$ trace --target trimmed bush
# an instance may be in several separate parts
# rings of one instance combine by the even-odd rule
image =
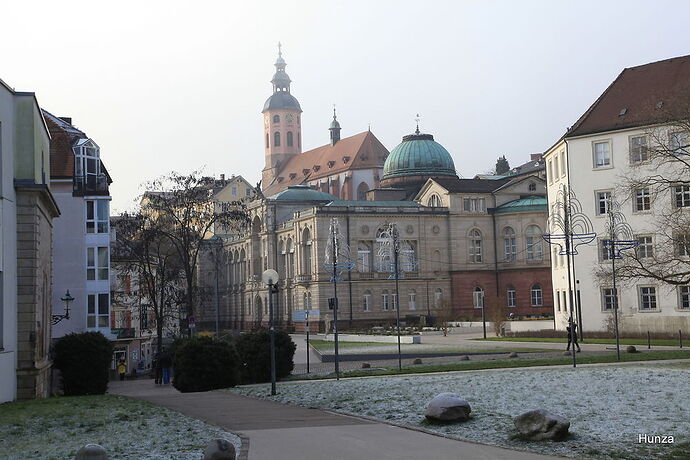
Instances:
[[[270,334],[265,328],[250,333],[242,334],[236,341],[237,350],[240,356],[242,380],[243,383],[256,383],[267,382],[271,380],[270,356]],[[276,378],[280,379],[289,375],[294,367],[293,359],[296,347],[289,335],[284,331],[276,331],[275,336],[276,358]]]
[[[239,382],[239,361],[237,353],[233,344],[229,342],[201,336],[176,342],[174,349],[173,367],[174,371],[173,386],[181,392],[194,392],[207,391],[236,386]]]
[[[109,366],[112,359],[113,347],[107,338],[99,332],[85,332],[81,333],[71,333],[58,340],[54,346],[53,351],[54,366],[61,371],[61,377],[63,392],[67,396],[106,394],[109,378]]]

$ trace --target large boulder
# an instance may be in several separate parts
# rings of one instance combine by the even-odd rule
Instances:
[[[222,439],[218,439],[209,443],[205,449],[204,452],[203,460],[236,460],[236,453],[234,445],[229,441]]]
[[[535,440],[563,440],[568,434],[570,423],[567,419],[543,409],[538,409],[526,412],[514,418],[514,423],[520,434],[524,439]]]
[[[471,412],[471,408],[468,402],[463,399],[458,394],[448,392],[441,393],[436,396],[428,403],[425,415],[427,419],[434,421],[446,422],[467,421]]]
[[[101,446],[97,444],[87,444],[78,450],[75,457],[75,460],[108,460],[108,456],[106,450]]]

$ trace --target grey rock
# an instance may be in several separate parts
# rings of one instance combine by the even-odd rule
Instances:
[[[102,446],[95,444],[87,444],[78,450],[74,460],[107,460],[108,456],[106,450]]]
[[[514,423],[520,434],[523,438],[536,441],[543,440],[563,440],[568,434],[570,423],[567,419],[543,409],[538,409],[526,412],[514,418]]]
[[[422,359],[420,358],[416,358],[415,360],[414,358],[413,364],[418,365],[418,364],[422,364]]]
[[[471,358],[467,355],[464,355],[460,356],[459,360],[464,361],[469,361],[470,359]]]
[[[631,345],[630,345],[626,347],[626,352],[629,353],[637,353],[637,350],[635,346]]]
[[[216,439],[208,444],[204,451],[204,455],[203,460],[236,460],[235,446],[230,442],[223,439]]]
[[[508,358],[517,358],[518,356],[519,355],[515,352],[511,352],[510,354],[509,352]]]
[[[428,403],[425,415],[427,419],[434,421],[450,422],[457,421],[466,421],[469,417],[471,410],[470,404],[457,394],[448,392],[441,393],[436,396]]]
[[[364,369],[371,368],[371,364],[369,363],[363,362],[365,363],[362,363],[361,367]]]

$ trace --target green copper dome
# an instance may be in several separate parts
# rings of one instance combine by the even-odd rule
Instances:
[[[278,201],[289,201],[312,202],[329,202],[339,200],[336,196],[320,191],[313,189],[306,185],[293,185],[275,195],[268,198]]]
[[[385,162],[383,172],[383,179],[388,179],[407,176],[450,176],[457,177],[452,157],[446,149],[435,141],[431,134],[420,134],[418,131],[414,134],[403,136],[403,141],[391,151]]]

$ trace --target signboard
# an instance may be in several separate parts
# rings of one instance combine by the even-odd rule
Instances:
[[[308,316],[308,321],[319,321],[320,314],[319,310],[294,310],[292,313],[292,322],[306,322]]]
[[[334,310],[334,306],[337,310],[338,300],[337,298],[336,298],[329,298],[328,300],[329,310]]]
[[[188,319],[188,322],[189,328],[195,328],[195,318],[190,316]]]

